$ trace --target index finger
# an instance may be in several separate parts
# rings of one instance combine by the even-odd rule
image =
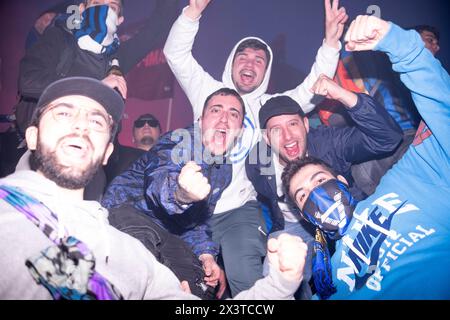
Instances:
[[[324,3],[326,15],[330,15],[329,14],[331,10],[331,0],[324,0]]]

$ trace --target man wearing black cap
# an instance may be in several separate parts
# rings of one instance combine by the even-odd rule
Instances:
[[[385,109],[369,96],[362,94],[357,94],[342,88],[329,78],[322,74],[311,90],[316,94],[341,102],[346,108],[349,115],[355,123],[354,127],[344,128],[322,127],[310,128],[308,120],[298,103],[287,96],[277,96],[267,101],[262,107],[259,113],[260,128],[265,129],[263,140],[253,149],[247,161],[246,168],[247,174],[259,195],[260,200],[269,207],[272,227],[270,231],[272,237],[284,232],[294,234],[303,238],[311,251],[312,237],[296,214],[297,210],[290,206],[285,196],[285,192],[282,187],[281,175],[285,166],[292,161],[309,155],[321,159],[330,165],[337,173],[341,174],[351,181],[350,167],[352,163],[364,161],[394,150],[401,140],[401,130]],[[307,283],[311,275],[311,252],[310,250],[305,269],[304,282],[300,298],[307,298],[312,295]],[[357,190],[353,189],[357,197],[363,197]]]
[[[134,122],[133,129],[133,141],[137,149],[138,148],[147,151],[149,151],[157,141],[161,133],[161,128],[158,119],[151,114],[143,114]]]
[[[33,171],[19,171],[0,181],[0,299],[100,299],[104,300],[125,299],[197,299],[183,289],[175,275],[165,266],[157,262],[155,257],[137,240],[119,231],[108,224],[108,212],[97,201],[83,201],[83,190],[99,166],[106,163],[113,149],[112,142],[124,109],[124,103],[120,95],[97,79],[75,77],[57,81],[44,90],[32,119],[32,124],[26,131],[27,144],[32,153]],[[271,266],[270,276],[257,282],[253,288],[241,294],[237,299],[289,299],[301,280],[306,247],[299,238],[285,236],[269,243]],[[295,256],[287,252],[301,252]]]

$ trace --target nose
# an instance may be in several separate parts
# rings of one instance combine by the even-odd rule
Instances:
[[[228,112],[222,112],[221,116],[220,117],[220,122],[227,123],[228,121]]]
[[[289,129],[285,128],[287,129],[283,129],[283,137],[285,141],[287,141],[291,139],[292,137],[292,135]]]
[[[253,67],[255,61],[253,60],[255,59],[247,59],[245,65],[248,67]]]
[[[73,124],[73,128],[77,131],[83,132],[87,132],[89,128],[89,121],[87,113],[84,112],[80,110],[80,112],[75,116]]]

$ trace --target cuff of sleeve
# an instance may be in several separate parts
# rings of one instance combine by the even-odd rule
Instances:
[[[348,111],[346,112],[353,113],[357,112],[363,107],[364,103],[364,100],[366,96],[366,94],[364,93],[358,93],[354,92],[357,96],[357,102],[355,106],[350,108],[351,107],[344,106],[344,108]]]
[[[270,268],[269,275],[269,276],[274,287],[278,288],[282,293],[284,295],[287,297],[289,296],[293,296],[300,285],[300,284],[303,279],[303,277],[297,281],[289,280],[283,277],[281,273],[277,270]]]
[[[342,44],[339,40],[339,49],[337,49],[327,44],[325,39],[323,39],[322,46],[324,55],[327,56],[333,57],[334,56],[339,55],[340,52],[342,48]]]
[[[183,8],[182,13],[180,16],[180,21],[185,24],[198,24],[200,19],[201,19],[202,15],[201,15],[196,19],[192,19],[188,17],[184,14],[185,10],[190,6],[187,6]]]

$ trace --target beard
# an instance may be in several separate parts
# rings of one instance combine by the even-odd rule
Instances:
[[[146,136],[142,138],[141,137],[140,143],[143,145],[150,146],[150,147],[154,145],[155,141],[156,140],[152,137],[150,136]]]
[[[49,151],[47,147],[41,142],[39,136],[36,150],[30,155],[30,161],[31,169],[36,171],[39,170],[45,177],[54,182],[60,187],[71,190],[77,190],[85,188],[90,182],[101,165],[103,157],[97,159],[92,161],[84,168],[65,166],[60,163],[56,154],[56,151]],[[92,147],[92,144],[88,137],[84,137],[89,143]],[[69,137],[69,135],[60,139],[57,144],[58,145],[62,139]]]

